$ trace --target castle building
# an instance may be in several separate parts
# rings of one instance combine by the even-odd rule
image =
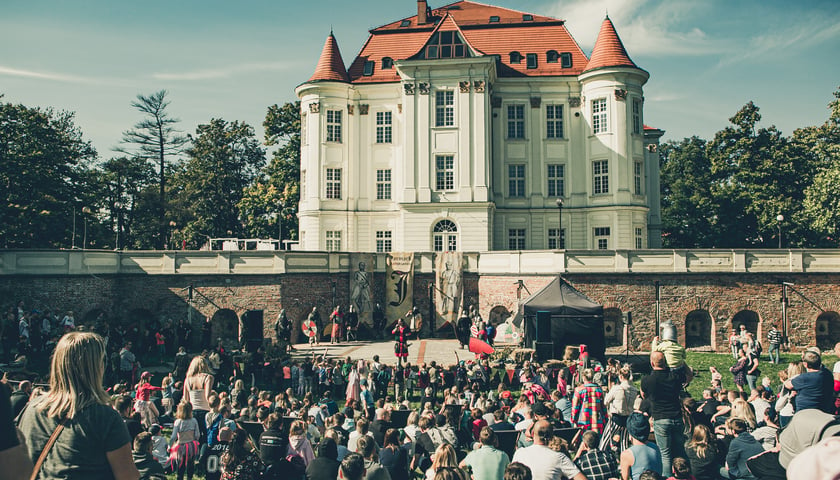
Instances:
[[[295,90],[301,102],[301,198],[299,208],[300,249],[308,250],[377,252],[398,251],[473,251],[555,249],[637,249],[661,247],[658,142],[664,131],[644,126],[644,86],[650,75],[630,59],[610,18],[605,18],[591,55],[587,57],[561,20],[463,0],[435,9],[418,0],[416,15],[373,29],[358,55],[346,69],[335,36],[329,34],[313,75]]]

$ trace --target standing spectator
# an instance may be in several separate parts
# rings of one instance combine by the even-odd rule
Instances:
[[[769,358],[772,363],[777,364],[780,362],[780,347],[782,343],[783,337],[781,332],[777,329],[776,323],[772,324],[767,336],[769,348]]]
[[[40,470],[41,478],[85,479],[113,477],[118,480],[135,480],[140,477],[131,456],[131,438],[121,416],[109,404],[109,396],[102,387],[106,348],[102,337],[90,332],[72,332],[63,336],[56,346],[51,363],[49,392],[33,400],[22,416],[20,426],[28,446],[31,461],[36,461],[57,428],[62,428],[53,448],[53,454],[47,456]],[[0,444],[10,441],[6,435],[0,435]]]
[[[608,480],[612,478],[617,478],[619,474],[618,463],[611,451],[598,449],[599,440],[598,434],[593,431],[586,431],[582,436],[581,444],[576,457],[575,463],[588,480]]]
[[[482,428],[479,436],[479,440],[481,447],[468,453],[466,457],[461,461],[460,466],[463,469],[470,468],[473,480],[496,480],[502,477],[507,466],[511,462],[508,454],[498,449],[498,440],[494,430],[489,427]]]
[[[733,381],[738,389],[738,390],[742,392],[744,391],[743,387],[747,384],[746,373],[750,367],[749,360],[747,356],[747,346],[745,346],[737,352],[738,357],[736,363],[729,369],[733,376]]]
[[[191,362],[187,371],[183,391],[183,401],[190,403],[192,408],[192,412],[198,423],[200,434],[199,443],[205,443],[207,430],[206,417],[211,408],[209,403],[209,399],[211,395],[214,378],[210,373],[210,368],[204,356],[198,355]]]
[[[741,338],[739,334],[733,326],[732,332],[729,337],[729,342],[730,350],[732,354],[734,359],[737,360],[739,356],[739,352],[741,349]]]
[[[645,398],[651,405],[651,414],[656,442],[662,457],[662,464],[659,472],[669,472],[671,468],[671,459],[678,456],[684,456],[684,423],[682,417],[682,407],[679,395],[683,381],[682,377],[674,374],[668,369],[664,354],[660,352],[652,352],[650,356],[650,363],[653,369],[650,375],[646,376],[641,383],[641,390]]]
[[[630,381],[632,374],[629,367],[621,367],[618,372],[619,382],[612,387],[604,398],[604,403],[609,415],[609,420],[600,443],[600,450],[612,450],[618,453],[630,447],[630,438],[626,431],[626,420],[633,411],[635,402],[640,392]]]
[[[821,364],[821,355],[815,351],[809,350],[801,355],[807,371],[785,382],[784,387],[796,392],[796,412],[808,409],[818,409],[828,413],[834,413],[835,409],[834,400],[834,380],[831,373]]]
[[[157,419],[159,415],[157,408],[151,398],[152,391],[162,391],[163,387],[158,387],[151,384],[152,373],[146,371],[142,373],[139,383],[135,387],[136,392],[135,399],[135,410],[139,412],[141,416],[141,421],[147,429],[152,425],[157,423]]]
[[[176,419],[174,423],[170,439],[170,469],[177,473],[178,480],[182,480],[185,474],[188,480],[192,479],[194,473],[195,461],[199,453],[199,438],[200,434],[199,425],[194,415],[194,411],[189,403],[179,403],[176,412]]]
[[[559,480],[564,477],[571,480],[586,480],[585,476],[572,461],[568,456],[563,453],[552,450],[548,445],[553,436],[553,428],[549,422],[544,419],[536,423],[533,432],[534,444],[528,447],[517,449],[511,461],[521,463],[530,468],[534,480]]]
[[[745,376],[751,393],[756,387],[757,378],[761,375],[759,368],[759,354],[755,348],[748,347],[744,346],[748,364]]]
[[[764,451],[761,445],[747,430],[747,425],[744,420],[737,418],[729,418],[726,423],[727,433],[735,436],[730,443],[728,452],[726,456],[726,467],[722,467],[719,474],[725,479],[735,480],[738,479],[755,480],[755,478],[749,470],[746,463],[749,458],[759,454]]]
[[[601,434],[607,421],[603,400],[604,394],[599,385],[593,383],[593,370],[588,368],[583,370],[581,374],[582,384],[574,391],[572,406],[572,416],[571,421],[576,425],[584,429],[591,430]]]
[[[262,464],[258,455],[250,446],[248,440],[249,436],[248,432],[239,428],[234,431],[233,436],[228,449],[221,457],[221,462],[222,480],[260,480],[262,471]]]
[[[71,331],[75,329],[75,322],[74,315],[73,311],[68,311],[66,315],[63,318],[60,324],[63,329],[65,333]]]
[[[134,385],[134,372],[137,362],[135,355],[131,352],[132,346],[132,342],[127,342],[119,352],[120,364],[120,374],[122,380],[129,384],[129,386]]]
[[[155,341],[157,349],[158,354],[161,362],[163,361],[166,355],[166,336],[162,333],[161,329],[157,329],[159,330],[155,332]]]

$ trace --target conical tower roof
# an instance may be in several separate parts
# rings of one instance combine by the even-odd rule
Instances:
[[[599,68],[623,66],[638,68],[638,66],[630,59],[622,42],[618,35],[614,26],[607,15],[603,22],[589,61],[584,72],[592,71]]]
[[[317,65],[314,74],[310,77],[309,82],[318,81],[332,81],[349,82],[349,78],[336,40],[332,32],[327,38],[323,48]]]

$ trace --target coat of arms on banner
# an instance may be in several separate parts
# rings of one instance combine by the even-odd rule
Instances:
[[[391,252],[386,257],[386,307],[385,311],[387,320],[386,325],[390,325],[398,319],[406,315],[413,308],[413,284],[414,252],[405,253]]]

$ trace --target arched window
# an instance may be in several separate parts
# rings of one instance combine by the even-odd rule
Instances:
[[[546,54],[546,59],[547,63],[558,63],[559,57],[560,57],[559,53],[555,50],[549,50]]]
[[[458,242],[457,227],[451,220],[441,220],[434,226],[433,233],[433,248],[435,252],[452,251],[456,251]]]
[[[520,64],[522,60],[522,54],[516,51],[512,51],[514,52],[510,52],[509,57],[510,55],[510,63],[513,64]]]
[[[713,322],[709,313],[705,310],[694,310],[687,315],[685,319],[685,346],[689,348],[697,348],[712,347],[712,342]]]

